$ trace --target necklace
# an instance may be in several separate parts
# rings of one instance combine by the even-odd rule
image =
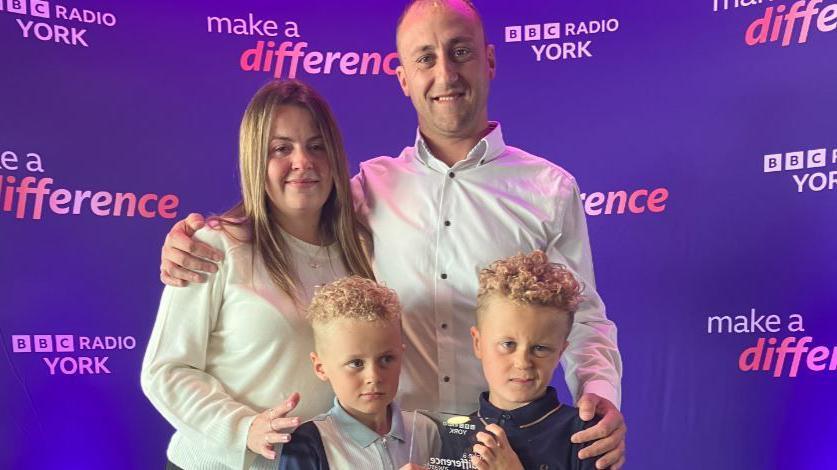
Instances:
[[[317,260],[317,259],[321,252],[324,247],[324,245],[319,241],[317,250],[315,251],[313,255],[308,255],[308,266],[313,269],[317,270],[322,266]]]

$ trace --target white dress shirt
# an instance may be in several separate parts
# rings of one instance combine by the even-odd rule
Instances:
[[[206,283],[191,283],[185,288],[165,287],[143,362],[141,378],[142,389],[155,407],[176,430],[169,444],[167,456],[176,465],[185,469],[275,469],[278,463],[269,461],[247,449],[247,435],[250,424],[258,413],[282,403],[293,391],[302,394],[299,404],[289,415],[308,419],[329,409],[334,395],[329,386],[317,379],[310,364],[309,355],[314,349],[312,330],[298,306],[273,283],[260,256],[253,256],[252,245],[235,240],[218,229],[204,228],[196,233],[195,238],[225,252],[225,260],[219,263],[219,272],[210,275]],[[346,275],[338,245],[318,247],[285,234],[292,261],[295,265],[300,284],[299,299],[305,306],[309,303],[316,286]]]
[[[372,228],[375,254],[374,267],[378,280],[397,291],[404,309],[403,324],[407,345],[402,373],[400,394],[403,407],[469,413],[477,409],[479,394],[487,389],[480,365],[472,351],[469,329],[474,323],[479,270],[495,260],[537,249],[543,250],[551,260],[568,266],[584,284],[586,300],[579,307],[562,362],[568,386],[576,400],[583,392],[595,393],[620,406],[621,359],[617,346],[616,327],[605,315],[604,305],[596,291],[594,273],[584,213],[575,179],[559,166],[504,143],[499,123],[491,123],[493,129],[464,158],[451,167],[433,156],[419,133],[414,147],[405,148],[398,158],[378,157],[362,163],[353,184],[358,211]]]

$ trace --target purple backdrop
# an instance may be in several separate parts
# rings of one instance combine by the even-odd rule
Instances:
[[[774,42],[757,21],[791,0],[741,5],[721,0],[600,2],[540,1],[478,2],[489,38],[497,47],[498,72],[491,95],[490,118],[502,121],[507,142],[554,161],[574,173],[585,193],[599,289],[618,328],[624,363],[623,408],[629,427],[627,468],[740,469],[825,468],[833,461],[837,416],[832,403],[835,390],[837,275],[837,137],[833,114],[837,106],[837,37],[834,0],[802,2],[811,19],[783,20]],[[272,73],[241,70],[241,55],[262,41],[305,43],[304,53],[394,52],[394,25],[401,2],[141,2],[0,0],[0,37],[3,71],[0,75],[0,329],[4,359],[0,364],[0,388],[6,413],[0,425],[0,467],[160,468],[171,429],[140,393],[139,368],[162,288],[157,278],[160,243],[173,221],[191,212],[221,212],[237,200],[236,145],[238,120],[250,96]],[[396,155],[415,138],[415,113],[384,66],[374,75],[335,61],[330,73],[308,73],[300,62],[297,75],[325,94],[340,121],[353,167],[371,155]],[[790,352],[778,378],[770,371],[743,371],[738,359],[758,338],[812,338],[793,378]],[[263,22],[255,35],[209,31],[210,17],[247,18],[276,21],[278,36],[268,37]],[[46,187],[71,199],[53,206],[48,196],[38,212],[33,191],[19,214],[17,186]],[[756,315],[777,315],[778,332],[751,331],[773,325],[768,318],[742,331],[754,308]],[[113,200],[133,192],[138,207],[115,217]],[[709,330],[711,317],[729,316],[736,331],[721,333]],[[635,197],[621,215],[608,195],[619,190]]]

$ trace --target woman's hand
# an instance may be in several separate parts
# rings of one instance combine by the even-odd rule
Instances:
[[[291,437],[290,432],[282,432],[297,427],[300,423],[300,417],[287,417],[288,413],[296,407],[300,398],[299,393],[294,392],[285,402],[278,406],[266,410],[258,415],[251,423],[247,437],[247,447],[252,451],[270,460],[276,459],[276,453],[272,445],[278,443],[288,443]]]

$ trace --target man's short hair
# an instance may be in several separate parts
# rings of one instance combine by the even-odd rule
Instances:
[[[396,26],[396,45],[397,43],[397,36],[404,19],[408,13],[416,4],[423,3],[436,4],[449,3],[451,0],[409,0],[398,19]],[[484,41],[487,46],[488,43],[487,36],[485,32],[485,27],[479,12],[471,0],[459,0],[463,3],[475,14],[479,24],[483,31]]]
[[[334,281],[318,289],[315,293],[307,311],[307,317],[313,326],[322,325],[338,319],[349,319],[365,321],[396,321],[400,319],[401,308],[395,291],[368,279],[356,275],[352,275]]]
[[[479,272],[479,289],[477,299],[477,318],[484,307],[487,300],[493,296],[500,296],[515,303],[553,307],[561,311],[573,313],[582,299],[581,293],[582,287],[570,271],[563,265],[550,262],[543,251],[537,250],[527,254],[520,254],[493,262],[490,266]]]

